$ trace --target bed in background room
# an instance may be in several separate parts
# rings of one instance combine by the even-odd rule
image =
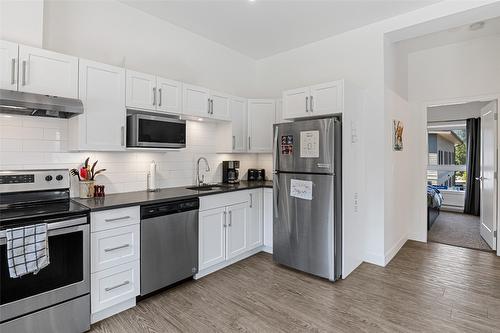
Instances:
[[[433,186],[429,185],[427,187],[427,207],[428,205],[427,215],[428,229],[429,231],[433,224],[439,215],[441,206],[443,201],[442,195],[438,189]]]

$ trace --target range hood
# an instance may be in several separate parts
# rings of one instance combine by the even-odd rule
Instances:
[[[69,118],[83,113],[83,103],[78,99],[67,98],[61,97],[30,93],[21,92],[3,89],[0,89],[0,113],[48,117],[59,118]]]

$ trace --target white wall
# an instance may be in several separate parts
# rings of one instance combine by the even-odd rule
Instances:
[[[0,39],[13,41],[38,47],[42,47],[43,29],[43,20],[44,0],[28,0],[24,1],[8,0],[0,0]]]
[[[417,144],[417,153],[414,161],[416,168],[415,175],[422,178],[421,184],[413,187],[409,194],[419,202],[415,209],[414,215],[418,218],[410,220],[409,237],[416,240],[425,241],[427,237],[425,209],[426,209],[425,186],[425,179],[427,164],[426,110],[425,105],[429,103],[434,105],[444,102],[462,101],[468,98],[474,100],[479,96],[500,96],[500,56],[500,35],[496,35],[442,46],[408,54],[408,94],[412,114],[416,117],[415,122],[419,126],[414,139]]]
[[[150,73],[185,82],[204,86],[244,97],[252,97],[255,78],[255,61],[230,49],[114,0],[107,1],[46,1],[45,6],[43,44],[44,48],[88,59]]]
[[[216,154],[214,138],[216,128],[215,123],[187,121],[187,148],[179,151],[157,152],[70,152],[66,150],[68,137],[67,128],[67,120],[36,117],[0,115],[0,170],[54,168],[76,168],[82,164],[86,157],[90,157],[92,161],[99,160],[98,167],[108,169],[102,176],[98,176],[96,182],[106,186],[106,194],[142,190],[146,189],[146,177],[150,162],[155,159],[158,169],[158,186],[165,187],[192,185],[195,181],[195,164],[198,157],[205,156],[208,160],[212,170],[206,176],[206,182],[220,182],[222,176],[221,161],[229,159],[241,160],[242,179],[246,179],[246,169],[257,167],[257,154]],[[73,197],[77,195],[77,183],[73,182],[71,188]]]

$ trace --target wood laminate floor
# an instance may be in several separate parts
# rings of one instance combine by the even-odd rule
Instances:
[[[151,332],[299,332],[305,331],[324,332],[500,332],[500,259],[491,253],[434,243],[425,244],[409,241],[386,268],[364,263],[345,280],[333,283],[274,264],[270,254],[261,253],[196,281],[190,281],[140,302],[136,307],[102,321],[92,326],[92,333]]]

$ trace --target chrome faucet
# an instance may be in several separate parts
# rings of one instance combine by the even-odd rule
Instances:
[[[204,184],[204,176],[203,174],[200,178],[200,161],[204,161],[206,165],[206,167],[205,171],[208,172],[210,171],[210,167],[208,162],[206,158],[204,157],[200,157],[197,161],[197,186],[203,186]]]

